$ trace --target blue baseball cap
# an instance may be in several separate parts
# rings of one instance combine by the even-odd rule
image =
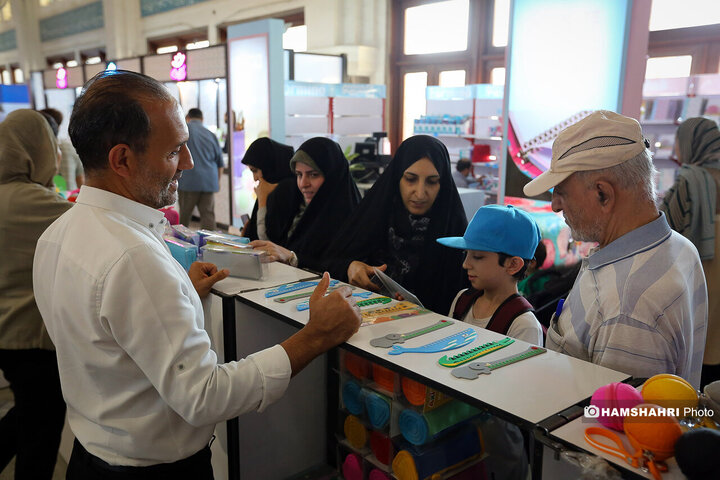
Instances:
[[[540,229],[537,224],[528,213],[511,205],[506,206],[498,205],[487,205],[478,209],[467,227],[463,237],[446,237],[437,239],[438,243],[453,248],[502,253],[527,259],[534,258],[535,251],[541,239]]]

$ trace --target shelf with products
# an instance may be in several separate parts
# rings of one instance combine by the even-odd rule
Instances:
[[[663,194],[674,182],[677,166],[671,159],[678,125],[688,118],[703,116],[719,122],[720,118],[720,73],[674,78],[652,79],[646,80],[643,87],[643,101],[641,106],[640,121],[643,128],[643,133],[649,142],[654,162],[660,174],[658,178],[658,191]]]
[[[343,149],[350,147],[377,132],[384,130],[386,88],[382,85],[358,84],[328,84],[285,81],[285,126],[286,142],[296,148],[306,139],[318,136],[323,136],[331,138],[340,144]]]

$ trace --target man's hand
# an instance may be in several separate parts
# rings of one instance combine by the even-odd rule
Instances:
[[[385,271],[387,267],[386,264],[376,267],[371,266],[359,261],[354,261],[350,263],[347,271],[348,283],[375,292],[379,292],[380,287],[370,280],[371,276],[375,274],[372,268],[376,268],[381,271]]]
[[[209,293],[212,287],[215,283],[228,277],[229,273],[228,269],[218,270],[215,264],[207,262],[201,262],[197,261],[191,264],[188,274],[200,298],[205,298]]]
[[[270,261],[279,261],[283,263],[288,263],[292,257],[292,253],[291,251],[273,243],[273,242],[261,240],[255,240],[249,243],[252,248],[264,251],[266,252]]]
[[[350,338],[359,329],[361,322],[360,311],[352,294],[352,290],[345,286],[332,291],[329,295],[325,296],[330,280],[329,274],[325,272],[322,279],[314,291],[309,301],[310,307],[310,316],[307,325],[299,332],[291,337],[281,344],[286,351],[290,360],[293,376],[297,373],[316,357]]]

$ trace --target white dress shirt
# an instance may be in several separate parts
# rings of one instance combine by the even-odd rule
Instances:
[[[56,346],[63,393],[68,406],[68,419],[73,433],[89,452],[113,465],[143,466],[176,461],[188,457],[206,446],[217,423],[251,410],[262,410],[281,396],[287,388],[291,374],[290,362],[284,349],[276,345],[237,362],[218,364],[206,332],[201,302],[186,272],[172,257],[162,238],[166,221],[159,211],[107,191],[83,186],[74,207],[52,224],[38,240],[33,271],[35,297],[51,338]]]

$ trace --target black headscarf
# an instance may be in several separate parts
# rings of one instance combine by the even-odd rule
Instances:
[[[295,252],[298,257],[300,267],[321,271],[326,250],[338,226],[353,212],[360,201],[360,194],[350,175],[347,161],[339,145],[332,140],[322,137],[317,137],[306,141],[299,147],[298,152],[303,152],[311,158],[322,172],[325,180],[307,207],[292,233],[288,238],[288,232],[304,200],[296,184],[282,183],[275,188],[276,195],[268,198],[268,213],[266,217],[266,228],[270,240]]]
[[[242,161],[243,164],[257,168],[261,170],[263,178],[268,182],[272,184],[276,184],[289,179],[290,183],[294,185],[294,175],[289,166],[289,162],[293,154],[293,147],[277,142],[269,138],[264,137],[256,140],[249,146]],[[246,226],[244,234],[252,240],[258,240],[257,227],[257,216],[258,204],[256,200],[252,212],[251,217]],[[274,191],[269,194],[271,196],[276,192]]]
[[[328,251],[327,267],[334,278],[347,280],[347,268],[352,260],[359,260],[371,265],[388,264],[388,274],[417,296],[425,307],[442,314],[446,314],[454,297],[460,289],[466,287],[467,278],[462,268],[463,255],[461,251],[444,247],[436,242],[437,238],[448,236],[463,236],[467,221],[461,201],[452,177],[449,155],[445,145],[434,137],[419,135],[408,138],[402,143],[387,168],[366,195],[354,215],[347,219]],[[406,169],[422,158],[428,158],[434,165],[440,175],[440,191],[430,210],[423,216],[411,215],[403,204],[399,189],[400,180]]]

